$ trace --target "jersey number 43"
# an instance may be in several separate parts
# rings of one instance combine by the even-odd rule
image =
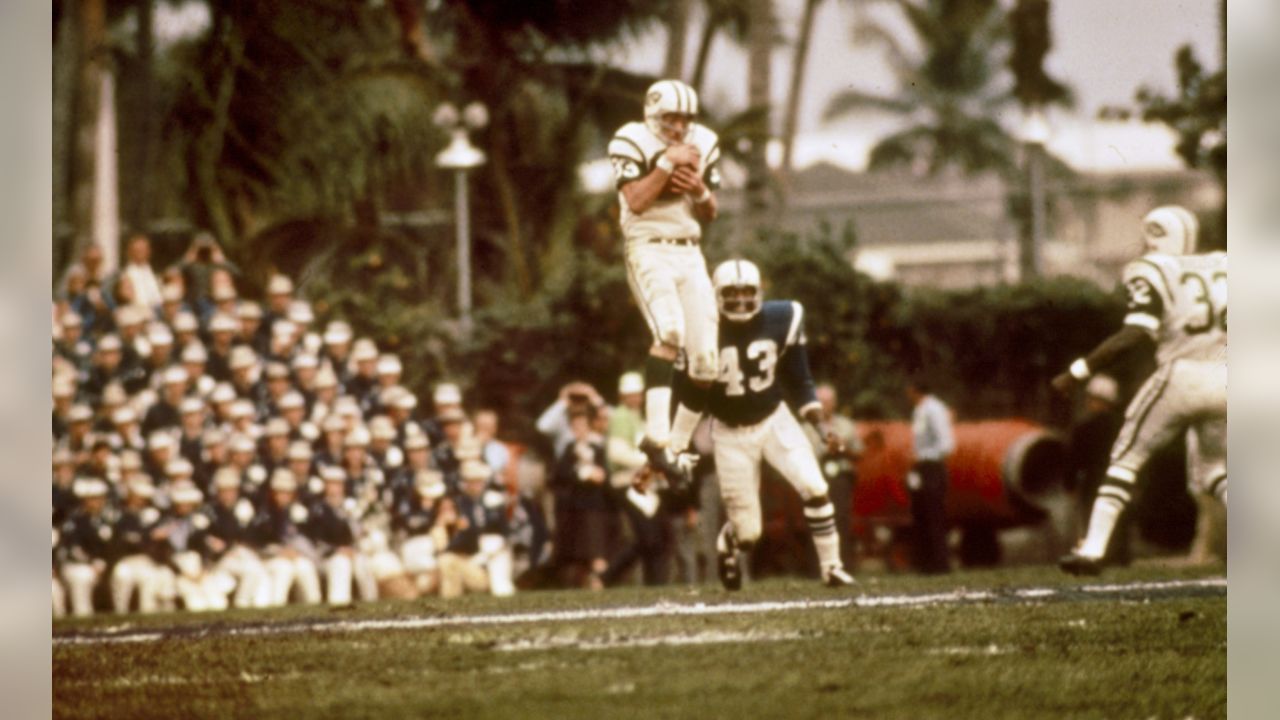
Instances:
[[[720,364],[719,381],[725,384],[727,396],[742,396],[748,388],[753,392],[762,392],[770,387],[774,381],[778,355],[776,341],[767,338],[753,341],[747,346],[745,354],[749,360],[755,361],[759,374],[748,378],[741,367],[738,347],[733,345],[722,348],[720,352]]]

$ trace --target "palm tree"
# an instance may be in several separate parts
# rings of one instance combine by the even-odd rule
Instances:
[[[794,139],[796,134],[800,101],[802,94],[804,73],[806,68],[815,12],[822,0],[806,0],[795,46],[791,80],[788,92],[788,97],[784,115],[782,139],[783,143],[783,151],[782,170],[784,177],[791,172]]]
[[[853,87],[833,97],[824,113],[827,120],[868,111],[886,112],[901,117],[907,126],[878,142],[871,152],[869,165],[873,170],[895,166],[924,167],[931,175],[952,167],[970,174],[991,170],[1010,175],[1015,171],[1016,141],[993,118],[1012,101],[1003,72],[1010,35],[1006,17],[997,0],[895,0],[915,33],[921,52],[911,52],[889,29],[868,19],[855,27],[855,42],[875,42],[883,47],[898,79],[898,93],[889,96]]]

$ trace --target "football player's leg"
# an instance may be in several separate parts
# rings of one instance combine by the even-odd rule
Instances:
[[[627,259],[628,283],[654,337],[654,343],[646,360],[645,373],[646,389],[645,393],[646,435],[650,442],[663,449],[670,441],[671,396],[674,366],[679,350],[685,343],[685,322],[674,277],[661,257],[642,247],[629,252]]]
[[[760,537],[762,529],[759,481],[761,456],[758,444],[753,442],[752,434],[727,428],[717,425],[715,435],[715,458],[722,503],[728,523],[741,549],[749,550]]]
[[[1098,490],[1090,515],[1088,528],[1076,554],[1091,560],[1100,560],[1104,555],[1119,517],[1133,498],[1138,473],[1157,449],[1184,431],[1186,424],[1179,407],[1179,388],[1172,381],[1174,366],[1164,366],[1144,383],[1126,410],[1124,423],[1113,446],[1111,460],[1104,480]]]
[[[709,385],[717,379],[719,372],[718,349],[718,331],[719,315],[713,286],[707,271],[705,260],[699,251],[693,250],[689,254],[690,262],[682,264],[680,281],[678,285],[686,330],[684,349],[687,355],[687,372],[692,380]]]
[[[840,556],[840,540],[836,530],[835,509],[829,497],[828,488],[810,444],[794,417],[785,405],[781,405],[769,421],[764,446],[764,457],[799,493],[804,504],[804,512],[824,577],[833,568],[842,568]]]
[[[1194,492],[1215,497],[1227,506],[1227,449],[1226,444],[1227,422],[1226,417],[1209,417],[1196,422],[1188,435],[1188,462],[1189,478]]]

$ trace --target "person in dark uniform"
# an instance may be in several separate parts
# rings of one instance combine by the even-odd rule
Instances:
[[[159,609],[160,570],[148,553],[151,541],[150,534],[162,518],[160,511],[151,504],[155,489],[150,478],[144,475],[133,479],[128,483],[123,504],[114,528],[112,550],[111,588],[113,608],[117,614],[128,614],[135,589],[137,591],[139,612],[150,613]]]
[[[494,596],[507,596],[514,593],[510,548],[507,542],[506,497],[492,486],[493,472],[482,460],[468,460],[462,465],[461,474],[463,479],[462,492],[455,497],[457,519],[444,553],[440,556],[441,594],[443,598],[458,597],[464,590],[477,591],[489,590]]]
[[[251,523],[249,534],[253,546],[264,559],[271,582],[271,605],[282,606],[288,602],[291,589],[297,584],[302,603],[319,604],[322,598],[318,573],[315,562],[319,554],[314,543],[305,532],[311,514],[304,505],[296,501],[298,487],[296,480],[289,470],[281,468],[275,471],[268,484],[270,490],[268,500]]]
[[[111,553],[114,534],[113,513],[107,511],[107,483],[98,478],[80,478],[74,482],[75,494],[81,504],[63,524],[60,534],[60,564],[62,568],[62,580],[66,587],[73,616],[84,617],[92,615],[94,611],[93,594],[98,582],[106,571]]]
[[[214,473],[211,485],[213,500],[204,510],[210,520],[207,544],[210,551],[210,561],[214,571],[232,577],[236,583],[232,603],[237,608],[268,607],[270,603],[270,584],[266,569],[258,555],[251,548],[250,525],[257,512],[252,502],[241,495],[241,475],[234,467],[223,467]]]
[[[377,585],[367,558],[357,547],[361,534],[357,502],[346,494],[346,474],[331,471],[323,476],[323,493],[310,505],[310,516],[305,532],[316,546],[322,559],[320,563],[326,580],[328,605],[346,605],[351,603],[353,580],[359,589],[361,600],[373,600],[377,598]]]
[[[673,425],[671,449],[684,451],[704,409],[716,420],[713,431],[715,461],[728,520],[717,541],[719,576],[726,589],[738,590],[743,582],[740,553],[753,547],[762,533],[760,478],[762,464],[767,462],[800,493],[824,584],[835,588],[856,583],[842,565],[833,503],[813,450],[795,416],[803,417],[835,451],[842,445],[823,417],[808,364],[803,325],[803,307],[795,301],[763,301],[759,268],[747,260],[729,260],[718,266],[712,276],[720,314],[719,341],[720,375],[708,392],[699,394],[696,384],[686,383],[678,389],[681,399]]]

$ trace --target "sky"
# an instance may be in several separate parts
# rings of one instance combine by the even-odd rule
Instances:
[[[1131,105],[1135,90],[1143,84],[1170,92],[1177,86],[1172,57],[1179,46],[1189,42],[1207,67],[1216,67],[1219,55],[1218,0],[1058,0],[1052,3],[1051,25],[1055,44],[1045,64],[1051,74],[1070,83],[1077,94],[1077,109],[1052,115],[1049,147],[1081,170],[1172,169],[1182,166],[1173,151],[1173,135],[1160,126],[1096,122],[1097,109],[1110,104]],[[817,11],[799,123],[796,158],[800,166],[823,160],[859,170],[876,138],[894,129],[898,122],[888,117],[867,117],[824,123],[821,116],[828,99],[845,87],[892,93],[895,79],[875,48],[855,48],[852,43],[855,10],[848,0],[825,0]],[[737,109],[746,105],[746,52],[722,38],[712,48],[708,86],[704,90],[704,105]],[[609,60],[637,71],[660,72],[665,54],[665,30],[656,29],[614,53]],[[775,52],[772,83],[775,102],[783,105],[791,71],[791,47]],[[795,38],[804,0],[776,0],[782,34],[789,41]],[[872,11],[893,26],[908,29],[897,10],[884,3]],[[687,58],[691,67],[702,19],[694,15]],[[1016,112],[1003,120],[1009,128],[1021,124]]]

